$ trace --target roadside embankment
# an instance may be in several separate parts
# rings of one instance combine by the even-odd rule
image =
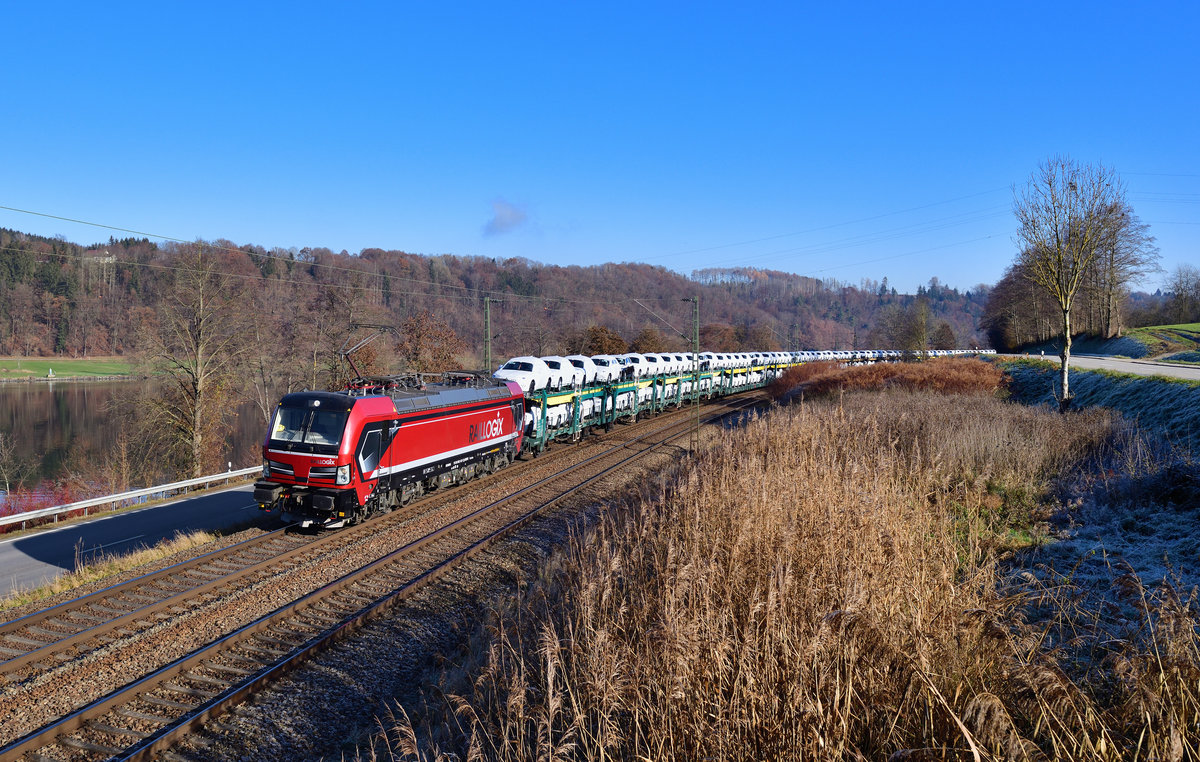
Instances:
[[[1072,353],[1139,359],[1144,358],[1160,358],[1164,354],[1200,349],[1200,324],[1180,324],[1136,328],[1122,336],[1107,338],[1083,335],[1073,338]],[[1046,355],[1057,355],[1062,343],[1058,339],[1040,344],[1032,344],[1020,350],[1034,354],[1042,350]]]
[[[1103,371],[1071,370],[1069,374],[1075,407],[1108,407],[1120,411],[1127,419],[1136,420],[1142,428],[1161,433],[1175,443],[1200,453],[1200,384],[1157,376],[1139,376]],[[1014,400],[1027,404],[1042,404],[1057,405],[1055,393],[1059,376],[1057,363],[1018,360],[999,363],[1010,376],[1009,390]]]

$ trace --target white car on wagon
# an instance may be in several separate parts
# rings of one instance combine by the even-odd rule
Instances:
[[[552,388],[564,389],[583,384],[585,373],[582,369],[575,367],[567,357],[557,356],[546,356],[541,358],[550,369],[550,384]]]
[[[614,355],[603,354],[590,357],[596,368],[596,383],[611,383],[619,380],[624,366],[620,358]]]
[[[529,356],[522,356],[511,359],[503,365],[492,376],[501,380],[517,382],[525,393],[548,388],[550,381],[550,369],[540,358]]]

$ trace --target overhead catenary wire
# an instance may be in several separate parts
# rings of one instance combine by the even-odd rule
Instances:
[[[822,243],[793,247],[766,252],[742,255],[736,259],[724,260],[725,265],[754,262],[775,261],[785,256],[794,257],[807,257],[896,240],[926,233],[949,229],[960,225],[985,221],[1007,215],[1007,206],[1004,211],[990,210],[968,213],[975,215],[961,220],[964,215],[957,215],[924,223],[918,223],[889,230],[868,233]]]
[[[984,209],[852,236],[819,244],[810,244],[754,254],[747,254],[722,262],[723,266],[750,266],[754,263],[786,256],[812,256],[934,231],[998,216],[997,207]],[[563,303],[592,304],[613,304],[613,300],[587,300],[525,296],[508,291],[477,289],[383,272],[370,273],[362,269],[251,251],[237,247],[222,246],[205,242],[214,249],[241,253],[288,263],[300,262],[306,265],[334,271],[371,275],[396,281],[468,292],[476,299],[491,295],[537,302],[549,300]],[[889,217],[995,193],[1006,188],[994,188],[944,200],[805,230],[684,251],[675,254],[693,253],[747,245],[753,243],[780,239]],[[184,244],[196,242],[179,237],[157,234],[64,216],[0,205],[0,209],[38,216]],[[662,257],[646,257],[648,262]]]
[[[547,301],[584,304],[612,304],[612,300],[575,300],[563,298],[526,296],[507,291],[489,290],[425,280],[380,271],[372,272],[359,268],[336,265],[309,260],[298,260],[294,258],[254,251],[202,241],[197,241],[72,218],[64,216],[0,205],[0,209],[89,226],[182,244],[198,244],[217,251],[224,251],[308,267],[316,267],[335,272],[341,272],[378,277],[399,281],[469,292],[470,296],[454,297],[447,295],[425,295],[472,300],[479,300],[485,295],[499,295],[507,298],[528,300],[532,302]],[[337,284],[319,284],[328,286],[345,287]],[[124,262],[130,264],[142,265],[147,263]],[[421,292],[406,292],[412,296]]]
[[[936,202],[851,220],[829,224],[807,229],[746,240],[684,250],[647,258],[648,259],[665,258],[743,246],[818,232],[845,226],[867,222],[965,200],[1009,189],[1008,185]]]
[[[249,247],[237,247],[187,239],[10,206],[0,205],[0,209],[182,244],[198,243],[218,251],[227,251],[293,265],[383,279],[389,283],[427,286],[438,291],[390,290],[396,296],[421,296],[469,301],[495,296],[511,301],[546,304],[619,305],[629,303],[633,299],[574,299],[566,297],[531,296],[508,291],[479,288],[418,278],[384,271],[377,265],[370,269],[279,255]],[[998,217],[1008,212],[1006,206],[977,210],[816,243],[788,247],[766,252],[740,254],[715,263],[711,267],[761,267],[764,263],[799,257],[806,258],[895,240]],[[647,263],[673,256],[740,247],[868,222],[984,196],[1007,190],[1007,186],[966,194],[943,200],[802,230],[697,248],[642,258]],[[982,237],[890,255],[842,263],[795,273],[808,276],[858,266],[893,260],[995,238],[1003,233],[991,233]],[[1145,196],[1148,203],[1194,204],[1192,197],[1200,194],[1144,191],[1133,195]],[[1131,172],[1125,174],[1164,177],[1199,177],[1193,174]],[[362,287],[349,284],[319,283],[321,287],[353,289]],[[1152,221],[1161,225],[1196,225],[1195,221]],[[274,279],[303,286],[308,282]],[[643,300],[656,301],[661,297],[643,296]],[[145,264],[125,260],[125,264]]]

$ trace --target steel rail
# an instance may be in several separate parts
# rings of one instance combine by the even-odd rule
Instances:
[[[50,617],[66,613],[72,608],[115,594],[123,588],[134,585],[151,583],[161,578],[186,571],[189,566],[199,563],[210,563],[226,555],[238,552],[259,543],[272,541],[276,535],[290,527],[282,527],[267,534],[247,539],[233,545],[214,550],[197,557],[178,562],[162,569],[111,585],[103,589],[59,603],[47,608],[32,612],[16,619],[0,623],[0,638],[20,627],[38,623]],[[4,662],[0,662],[1,668]]]
[[[270,542],[293,525],[173,565],[27,615],[0,625],[0,650],[18,654],[0,662],[0,676],[13,673],[31,663],[46,660],[87,641],[100,638],[122,627],[165,611],[189,599],[228,585],[309,551],[321,552],[321,544],[346,544],[364,533],[381,529],[378,519],[384,519],[386,515],[377,517],[369,530],[363,524],[321,538],[235,570],[222,573],[217,577],[197,585],[179,577],[189,574],[203,574],[205,565]],[[145,596],[148,587],[156,600],[123,613],[108,617],[95,625],[83,626],[74,633],[64,633],[56,640],[44,640],[53,630],[38,626],[48,622],[60,629],[74,628],[83,623],[60,620],[70,619],[75,612],[85,612],[85,618],[95,619],[95,615],[113,609],[112,600],[120,596]],[[415,506],[422,507],[448,492],[440,490],[426,494],[401,510],[391,514],[387,521],[406,520]],[[154,589],[155,583],[170,579],[187,589],[165,593]],[[483,483],[491,477],[501,478],[498,473],[477,481]],[[110,604],[97,610],[94,605],[102,603]],[[8,635],[17,636],[15,640],[6,639]],[[36,633],[28,632],[29,628],[37,628]]]
[[[532,492],[582,468],[656,434],[690,424],[681,420],[656,429],[574,464],[476,510],[303,597],[126,686],[0,749],[0,760],[17,759],[87,725],[123,703],[127,703],[213,659],[216,655],[307,611],[311,607],[349,589],[357,583],[387,567],[412,557],[415,553]],[[542,502],[502,527],[419,573],[416,577],[351,614],[305,643],[293,647],[272,665],[265,666],[200,706],[188,708],[188,713],[126,752],[128,759],[141,759],[173,743],[212,715],[220,713],[255,690],[298,666],[301,662],[361,627],[366,621],[398,604],[400,599],[557,502],[636,459],[685,434],[678,433],[631,454],[580,483]],[[103,726],[99,732],[118,730],[119,734],[139,736],[144,734]],[[731,414],[729,410],[710,417],[712,421]],[[99,746],[91,750],[115,752],[119,750]],[[326,618],[316,614],[318,622]]]
[[[625,457],[594,475],[526,511],[496,530],[473,542],[357,612],[251,680],[236,685],[220,696],[196,708],[178,723],[145,740],[120,757],[121,762],[142,762],[167,749],[211,719],[224,713],[257,691],[289,673],[360,629],[372,620],[393,609],[409,596],[518,529],[548,508],[673,440],[689,435],[691,420],[671,423],[596,455],[490,504],[364,568],[376,567],[396,562],[388,560],[391,556],[424,547],[463,525],[476,520],[487,513],[594,461],[626,448],[631,444],[662,432],[687,426],[686,430],[669,436]],[[747,406],[708,417],[707,422],[723,418]]]
[[[310,551],[318,550],[311,541],[280,553],[272,553],[268,558],[224,573],[213,579],[166,596],[125,613],[56,640],[0,663],[0,675],[9,674],[33,662],[45,659],[80,644],[103,636],[128,624],[151,617],[186,600],[232,584]],[[68,617],[108,598],[135,593],[141,594],[156,582],[178,574],[201,572],[205,566],[239,552],[244,552],[277,540],[290,526],[269,533],[173,566],[71,601],[40,611],[6,624],[3,634],[7,635],[58,617]],[[80,604],[72,608],[62,608],[73,603]]]

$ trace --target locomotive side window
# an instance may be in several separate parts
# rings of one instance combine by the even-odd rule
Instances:
[[[365,433],[358,454],[359,470],[364,476],[377,468],[379,461],[381,438],[381,432],[378,428]]]

